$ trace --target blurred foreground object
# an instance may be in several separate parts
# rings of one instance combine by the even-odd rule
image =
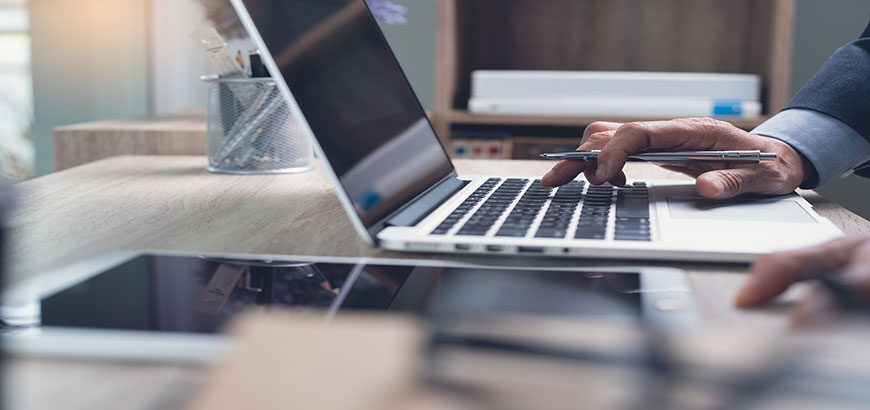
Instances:
[[[27,0],[2,0],[0,4],[0,76],[0,130],[0,179],[5,178],[15,181],[22,181],[34,177],[35,152],[33,139],[34,125],[34,103],[30,16]]]
[[[738,294],[736,301],[738,307],[747,308],[757,307],[769,302],[783,293],[796,283],[813,280],[818,284],[793,310],[793,324],[798,325],[823,325],[832,321],[839,310],[858,315],[870,316],[870,235],[855,235],[841,238],[813,247],[769,254],[758,259],[751,268],[751,276]]]
[[[0,289],[4,289],[5,282],[4,265],[6,263],[5,252],[5,238],[7,227],[7,216],[13,204],[12,191],[11,185],[9,185],[0,176]],[[3,375],[0,375],[0,386],[6,385],[3,382]],[[0,363],[3,363],[2,357],[4,353],[0,352]],[[4,374],[6,371],[6,367],[0,367]]]
[[[870,401],[870,352],[865,348],[870,340],[867,323],[857,323],[836,333],[819,334],[765,335],[733,329],[715,329],[670,335],[648,334],[633,326],[588,321],[482,317],[442,323],[429,330],[407,317],[347,316],[327,325],[318,320],[263,315],[241,319],[233,332],[241,343],[234,357],[216,368],[189,408],[212,410],[246,408],[364,409],[662,409],[681,408],[704,409],[737,408],[793,409],[810,408],[842,409],[865,408]]]
[[[7,221],[8,215],[13,205],[12,186],[10,185],[0,177],[0,284],[2,284],[4,280],[4,264],[7,262],[4,256],[5,250],[5,235],[7,228]]]
[[[287,408],[310,409],[387,409],[405,395],[416,392],[417,388],[414,377],[414,362],[422,345],[423,331],[410,319],[385,319],[375,316],[335,320],[332,325],[325,325],[322,319],[295,319],[280,315],[263,315],[241,318],[232,332],[241,343],[238,350],[206,379],[207,384],[190,405],[190,409],[216,410],[221,409],[268,409]]]

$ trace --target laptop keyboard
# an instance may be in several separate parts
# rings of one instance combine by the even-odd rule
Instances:
[[[550,206],[547,210],[540,225],[535,234],[535,237],[560,238],[565,236],[570,225],[572,218],[581,198],[583,187],[585,183],[578,181],[573,181],[568,184],[557,189],[555,194],[551,200]],[[535,217],[539,214],[541,209],[549,198],[551,189],[544,188],[540,185],[540,181],[536,180],[532,186],[542,194],[535,199],[540,201],[532,204],[526,212],[532,209]],[[502,236],[500,231],[496,236]],[[519,236],[524,237],[525,233]],[[513,211],[517,213],[517,208]]]
[[[489,178],[457,207],[431,234],[442,235],[447,233],[479,203],[483,200],[496,185],[500,182],[500,178]]]
[[[630,187],[618,188],[617,193],[615,206],[616,212],[614,235],[614,239],[619,240],[642,241],[651,241],[649,205],[648,189],[645,183],[639,182]]]
[[[461,235],[484,236],[494,226],[496,222],[509,207],[523,190],[527,184],[528,180],[514,178],[505,180],[491,195],[462,227],[457,234]]]
[[[645,183],[639,182],[623,187],[615,187],[608,184],[597,186],[589,186],[583,181],[573,181],[556,189],[544,188],[540,181],[517,178],[504,179],[490,178],[451,213],[431,234],[445,235],[453,231],[460,222],[465,221],[454,234],[461,236],[485,236],[496,228],[494,235],[498,237],[527,237],[534,228],[533,238],[565,238],[571,233],[575,239],[603,240],[607,238],[609,224],[613,221],[613,240],[651,241],[648,188]],[[611,218],[611,209],[615,209],[615,217]],[[478,209],[467,218],[474,208]],[[579,216],[575,216],[579,207]]]

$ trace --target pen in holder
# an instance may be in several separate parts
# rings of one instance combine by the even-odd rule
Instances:
[[[209,85],[207,113],[207,138],[208,170],[212,172],[246,174],[305,172],[312,169],[313,151],[310,141],[302,132],[273,79],[269,78],[223,78],[216,76],[203,76],[202,80]]]

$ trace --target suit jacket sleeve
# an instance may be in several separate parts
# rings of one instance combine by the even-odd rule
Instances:
[[[861,36],[861,37],[837,50],[822,68],[796,95],[789,103],[784,110],[803,109],[815,111],[837,119],[852,128],[865,139],[870,141],[870,23]],[[870,176],[870,168],[856,172],[864,176]]]

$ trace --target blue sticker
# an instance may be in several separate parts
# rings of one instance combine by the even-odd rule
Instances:
[[[376,192],[372,190],[368,190],[359,201],[359,206],[365,211],[369,211],[382,200],[381,196]]]
[[[739,116],[743,114],[742,106],[742,102],[722,101],[714,101],[713,114],[715,116]]]

